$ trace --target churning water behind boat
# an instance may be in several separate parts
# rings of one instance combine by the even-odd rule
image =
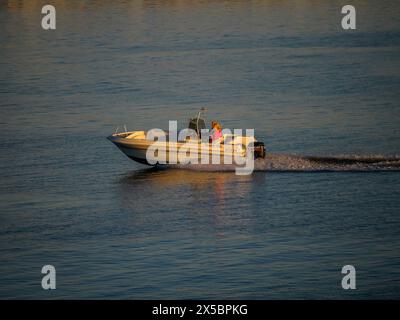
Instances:
[[[290,154],[267,153],[266,157],[255,159],[254,166],[254,171],[305,171],[309,172],[332,171],[363,171],[367,172],[372,171],[400,171],[400,156],[394,156],[374,155],[366,156],[354,155],[348,156],[344,155],[338,156],[305,156]],[[171,165],[167,167],[200,171],[234,171],[236,167],[233,165],[215,165],[192,164],[188,165]]]

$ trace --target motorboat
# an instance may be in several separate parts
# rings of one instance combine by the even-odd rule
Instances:
[[[227,129],[222,130],[222,137],[217,141],[212,142],[210,139],[211,133],[210,129],[207,129],[203,115],[206,110],[202,109],[198,113],[196,117],[189,119],[189,123],[188,127],[177,132],[176,128],[171,128],[171,120],[169,129],[164,135],[154,134],[154,129],[148,131],[142,130],[130,131],[118,132],[118,130],[113,134],[107,137],[114,144],[127,156],[134,161],[151,166],[158,165],[183,164],[230,164],[243,165],[248,159],[265,158],[265,147],[263,142],[257,141],[252,135],[243,135],[232,133]]]

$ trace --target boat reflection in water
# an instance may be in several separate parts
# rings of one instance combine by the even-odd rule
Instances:
[[[122,199],[122,205],[135,215],[138,223],[148,224],[149,220],[158,220],[163,224],[171,223],[171,228],[179,227],[192,228],[194,223],[197,229],[222,228],[230,225],[239,224],[244,227],[243,223],[248,223],[249,219],[243,219],[243,211],[252,214],[255,204],[247,200],[251,197],[252,191],[265,181],[265,173],[254,173],[253,175],[241,176],[236,175],[232,172],[202,172],[190,170],[174,169],[153,169],[135,171],[123,176],[119,181],[119,194]],[[242,211],[240,219],[238,215],[238,211]],[[172,221],[176,221],[176,226],[172,226]],[[223,231],[219,229],[218,233]]]

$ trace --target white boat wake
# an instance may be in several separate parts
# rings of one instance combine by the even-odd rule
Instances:
[[[391,156],[379,155],[351,155],[329,156],[306,156],[291,154],[267,154],[264,159],[260,158],[255,160],[254,165],[254,171],[290,171],[307,172],[330,171],[400,171],[400,155]],[[234,171],[237,166],[231,165],[215,165],[193,164],[187,165],[170,165],[167,167],[200,171]]]

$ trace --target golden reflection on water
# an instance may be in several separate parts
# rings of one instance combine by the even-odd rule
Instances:
[[[235,175],[235,172],[208,172],[183,169],[147,169],[131,172],[123,176],[117,182],[119,186],[116,190],[116,197],[120,199],[124,208],[128,208],[136,224],[145,224],[148,219],[176,219],[176,215],[183,216],[190,221],[189,225],[197,223],[206,219],[208,226],[215,231],[215,237],[224,237],[224,231],[226,227],[240,226],[242,228],[248,228],[249,219],[238,219],[243,209],[246,211],[251,203],[245,202],[241,199],[248,199],[251,193],[265,181],[265,174],[256,173],[252,175],[244,176]],[[165,215],[156,213],[164,208]],[[191,231],[196,233],[200,231],[195,229]]]
[[[225,189],[229,186],[229,191],[230,193],[239,197],[246,196],[251,190],[251,182],[254,178],[250,175],[244,176],[239,176],[232,172],[208,172],[180,169],[162,169],[160,170],[155,168],[153,169],[148,169],[131,172],[122,178],[120,181],[124,186],[134,186],[136,187],[145,184],[148,186],[154,185],[153,186],[160,189],[167,188],[175,188],[181,186],[187,186],[192,188],[196,191],[212,190],[219,200],[224,198]]]

